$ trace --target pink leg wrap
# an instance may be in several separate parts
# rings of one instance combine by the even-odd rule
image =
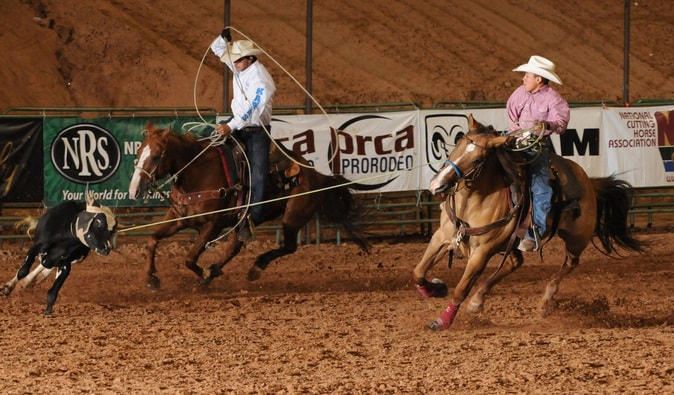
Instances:
[[[429,324],[429,328],[432,330],[441,330],[448,329],[451,325],[454,319],[459,307],[453,304],[451,302],[443,312],[439,318]]]
[[[426,298],[428,298],[432,297],[432,292],[427,289],[422,285],[416,284],[416,287],[419,292]]]

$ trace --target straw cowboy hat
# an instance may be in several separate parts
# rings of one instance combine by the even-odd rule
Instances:
[[[540,56],[535,55],[530,57],[528,63],[519,66],[512,71],[525,72],[529,72],[540,76],[556,83],[562,85],[561,79],[555,72],[555,67],[554,63],[549,60],[545,58]]]
[[[260,49],[255,47],[255,46],[251,41],[247,40],[238,40],[233,42],[231,46],[223,54],[220,58],[222,62],[234,62],[241,58],[248,56],[257,56],[263,53]]]

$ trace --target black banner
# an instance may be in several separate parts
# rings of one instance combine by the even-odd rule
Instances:
[[[0,202],[42,202],[44,193],[42,139],[42,119],[0,118]]]

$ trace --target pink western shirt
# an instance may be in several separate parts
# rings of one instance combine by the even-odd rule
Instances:
[[[544,134],[547,135],[554,133],[561,134],[566,130],[570,117],[570,111],[567,101],[557,92],[549,86],[545,85],[535,93],[527,92],[523,85],[514,91],[508,100],[506,107],[510,123],[509,131],[512,132],[520,129],[533,127],[538,122],[545,121],[549,123],[549,127]]]

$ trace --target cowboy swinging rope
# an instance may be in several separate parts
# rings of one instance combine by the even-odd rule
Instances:
[[[225,27],[238,33],[246,39],[250,41],[288,76],[289,76],[292,80],[312,101],[321,111],[328,123],[331,133],[336,130],[329,116],[318,100],[312,94],[308,92],[302,84],[284,67],[272,56],[252,39],[244,33],[233,26]],[[210,45],[205,51],[196,73],[193,91],[193,98],[195,109],[202,123],[185,123],[193,125],[189,130],[199,127],[209,126],[214,128],[216,125],[208,123],[202,116],[198,110],[197,97],[196,95],[200,72],[206,57],[210,50]],[[306,165],[297,161],[286,153],[273,138],[270,132],[265,125],[260,125],[270,139],[273,144],[277,147],[280,152],[290,160],[302,167],[316,169],[311,165]],[[235,84],[242,92],[246,101],[251,105],[250,101],[241,85],[239,77],[237,73],[233,73]],[[226,52],[229,58],[231,65],[235,59],[231,59],[231,53],[228,48]],[[337,153],[336,149],[329,160],[333,160]],[[220,140],[220,136],[215,136],[216,141]]]

